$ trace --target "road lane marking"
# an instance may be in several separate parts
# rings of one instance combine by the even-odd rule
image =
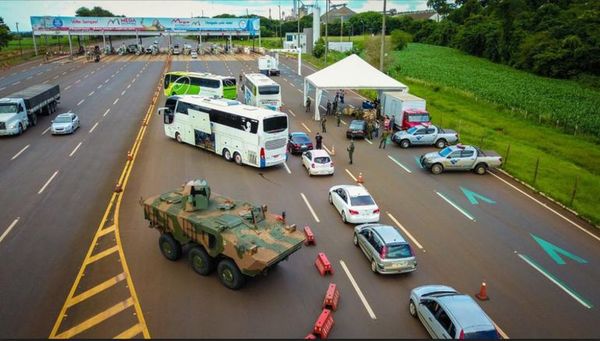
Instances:
[[[89,133],[92,133],[98,125],[100,123],[98,122],[97,121],[89,131]]]
[[[573,225],[582,231],[586,233],[600,242],[600,237],[599,237],[588,231],[584,228],[578,224],[550,207],[546,204],[536,199],[532,196],[528,194],[512,184],[493,173],[489,171],[489,175],[490,174],[506,184],[537,203],[542,206],[546,208],[552,212]]]
[[[119,98],[117,98],[113,103],[114,106],[119,100]]]
[[[49,81],[50,80],[46,80],[41,84],[47,84]]]
[[[345,169],[346,173],[356,182],[357,180],[355,176],[347,169]]]
[[[109,82],[110,79],[106,79],[108,80],[105,80],[104,84],[105,82],[105,84]]]
[[[98,253],[93,256],[88,258],[84,261],[84,265],[86,265],[86,266],[99,260],[114,253],[118,251],[118,246],[116,245],[114,246],[109,248]]]
[[[67,88],[66,86],[64,90],[67,90],[71,88],[71,85],[68,85]]]
[[[111,108],[108,108],[103,115],[104,118],[108,113],[109,113],[110,109]]]
[[[29,80],[33,78],[33,76],[30,76],[25,79],[28,80]]]
[[[103,85],[101,84],[97,86],[97,90],[98,89],[102,88]]]
[[[95,92],[96,91],[93,91],[89,93],[88,96],[92,96]]]
[[[370,144],[373,144],[372,141],[368,140],[370,139],[364,138],[364,140]]]
[[[128,308],[133,305],[133,299],[130,297],[123,301],[122,301],[87,320],[81,323],[62,333],[53,337],[60,339],[65,338],[71,338],[76,335],[84,331],[89,329],[113,316]]]
[[[10,85],[14,85],[12,86],[20,84],[21,82],[22,81],[17,81],[13,83]]]
[[[42,135],[42,136],[46,134],[51,127],[46,128],[44,131],[43,131],[41,135]]]
[[[503,339],[510,339],[508,335],[492,320],[492,322],[500,335]]]
[[[68,73],[66,71],[62,73],[62,75],[66,75]]]
[[[125,95],[126,91],[127,90],[123,90],[121,93],[121,96]]]
[[[313,216],[313,217],[317,223],[320,223],[320,221],[312,207],[308,201],[306,197],[303,193],[300,193],[301,196]]]
[[[89,74],[86,74],[84,77],[84,79],[89,77]]]
[[[425,251],[422,246],[410,233],[406,228],[405,229],[401,223],[397,221],[397,219],[388,212],[386,212],[386,213],[391,220],[410,238],[417,247],[425,252]]]
[[[50,183],[56,176],[59,172],[58,170],[53,173],[53,174],[47,181],[43,186],[38,192],[38,194],[44,193],[43,192]]]
[[[466,217],[471,220],[474,221],[476,220],[470,215],[470,214],[460,207],[453,202],[445,196],[439,192],[436,191],[435,193],[439,196],[456,209]]]
[[[553,275],[551,274],[534,261],[525,255],[518,253],[518,256],[528,264],[543,275],[548,279],[581,304],[590,310],[593,306],[577,293],[566,285]]]
[[[133,79],[131,83],[132,85],[137,79],[137,75],[136,78]]]
[[[30,144],[29,144],[24,147],[11,158],[11,160],[14,160],[15,159],[22,153],[30,147]]]
[[[39,75],[38,76],[43,74],[45,72],[39,72],[35,75]]]
[[[95,295],[113,286],[126,278],[125,274],[124,272],[107,280],[80,294],[74,297],[67,301],[67,306],[70,307],[75,305],[89,298],[90,297]]]
[[[0,244],[3,240],[14,227],[18,222],[20,219],[20,217],[17,217],[9,226],[5,231],[0,237]]]
[[[73,150],[69,155],[69,157],[72,157],[76,152],[82,144],[82,142],[79,142],[79,143]]]
[[[128,90],[131,86],[131,85],[130,83],[127,87]]]
[[[301,125],[310,133],[312,133],[311,129],[309,128],[302,122]]]
[[[287,163],[285,162],[283,163],[285,168],[289,175],[290,173],[291,175],[291,171],[287,165]]]
[[[2,91],[3,90],[7,88],[5,87],[0,87],[0,91]]]
[[[376,316],[370,306],[354,278],[347,267],[344,261],[340,259],[340,264],[344,270],[347,276],[355,290],[360,299],[368,313],[371,318],[371,319],[375,320]]]
[[[75,81],[75,84],[79,83],[80,81],[81,83],[81,79],[79,79]]]
[[[406,167],[401,163],[393,157],[390,155],[388,155],[388,158],[391,160],[406,171],[406,172],[411,173],[412,173],[412,171]]]
[[[139,323],[124,331],[118,335],[113,338],[115,339],[130,339],[139,334],[143,332],[143,326]]]
[[[340,121],[343,125],[347,125],[347,124],[344,120],[340,120]]]
[[[81,105],[85,100],[86,99],[83,99],[77,103],[77,106]]]
[[[322,145],[325,150],[331,155],[332,154],[330,150],[323,144],[324,145]]]
[[[290,109],[288,109],[289,113],[294,117],[296,117],[295,113]]]

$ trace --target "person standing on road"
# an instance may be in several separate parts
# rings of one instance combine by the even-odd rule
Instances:
[[[337,100],[335,100],[332,105],[332,114],[335,115],[337,114],[338,104]]]
[[[373,130],[374,134],[374,137],[379,137],[379,131],[380,127],[379,120],[375,119],[374,122],[373,127],[374,125],[374,132]]]
[[[394,132],[395,122],[395,117],[396,116],[392,115],[390,121],[390,132],[392,133]]]
[[[332,104],[331,104],[330,100],[328,100],[326,106],[326,116],[329,116],[331,113]]]
[[[306,111],[304,112],[308,112],[306,113],[310,112],[311,108],[310,110],[311,105],[311,101],[310,97],[307,97],[306,102]]]
[[[326,122],[327,120],[326,116],[323,116],[321,121],[322,131],[324,133],[326,133]]]
[[[349,157],[349,164],[353,164],[353,155],[355,148],[353,139],[352,138],[350,144],[347,148],[348,153]]]
[[[343,92],[346,92],[342,89],[340,93],[340,103],[344,104],[344,99],[345,93]]]
[[[336,111],[335,115],[336,114],[337,127],[340,127],[341,119],[341,113],[340,111]]]
[[[315,137],[316,142],[316,146],[315,149],[322,149],[322,136],[321,136],[318,131]]]
[[[388,135],[389,137],[389,132],[388,130],[384,130],[381,136],[380,143],[378,148],[381,149],[383,145],[383,149],[385,149],[387,141]]]

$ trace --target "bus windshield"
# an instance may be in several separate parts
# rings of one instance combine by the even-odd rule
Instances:
[[[279,94],[280,90],[278,85],[273,85],[265,86],[267,85],[263,86],[259,86],[258,89],[259,94],[264,95],[274,95]]]
[[[275,133],[283,131],[287,129],[288,127],[287,117],[283,116],[279,116],[277,117],[273,117],[264,119],[263,124],[263,131],[267,133]]]

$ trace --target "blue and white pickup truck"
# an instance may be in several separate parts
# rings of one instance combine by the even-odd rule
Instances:
[[[413,145],[434,145],[440,149],[452,144],[458,143],[459,138],[458,133],[453,130],[440,128],[434,125],[430,125],[426,126],[422,125],[418,125],[405,131],[404,130],[396,132],[392,137],[392,141],[398,144],[402,148],[407,148]]]
[[[420,163],[422,167],[429,170],[434,174],[439,174],[444,171],[463,170],[472,170],[476,173],[482,175],[486,173],[491,168],[495,168],[502,165],[502,157],[495,152],[491,151],[482,151],[477,147],[459,144],[454,146],[449,146],[438,152],[433,152],[425,154],[420,157]]]

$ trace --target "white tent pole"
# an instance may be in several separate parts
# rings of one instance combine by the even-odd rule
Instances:
[[[307,99],[308,95],[307,96],[308,88],[308,84],[306,78],[304,80],[304,86],[303,99],[303,103],[302,103],[305,107]]]
[[[321,120],[320,119],[320,113],[319,108],[321,100],[322,92],[320,88],[316,88],[315,93],[315,101],[314,105],[315,109],[315,114],[314,119],[317,121]]]

